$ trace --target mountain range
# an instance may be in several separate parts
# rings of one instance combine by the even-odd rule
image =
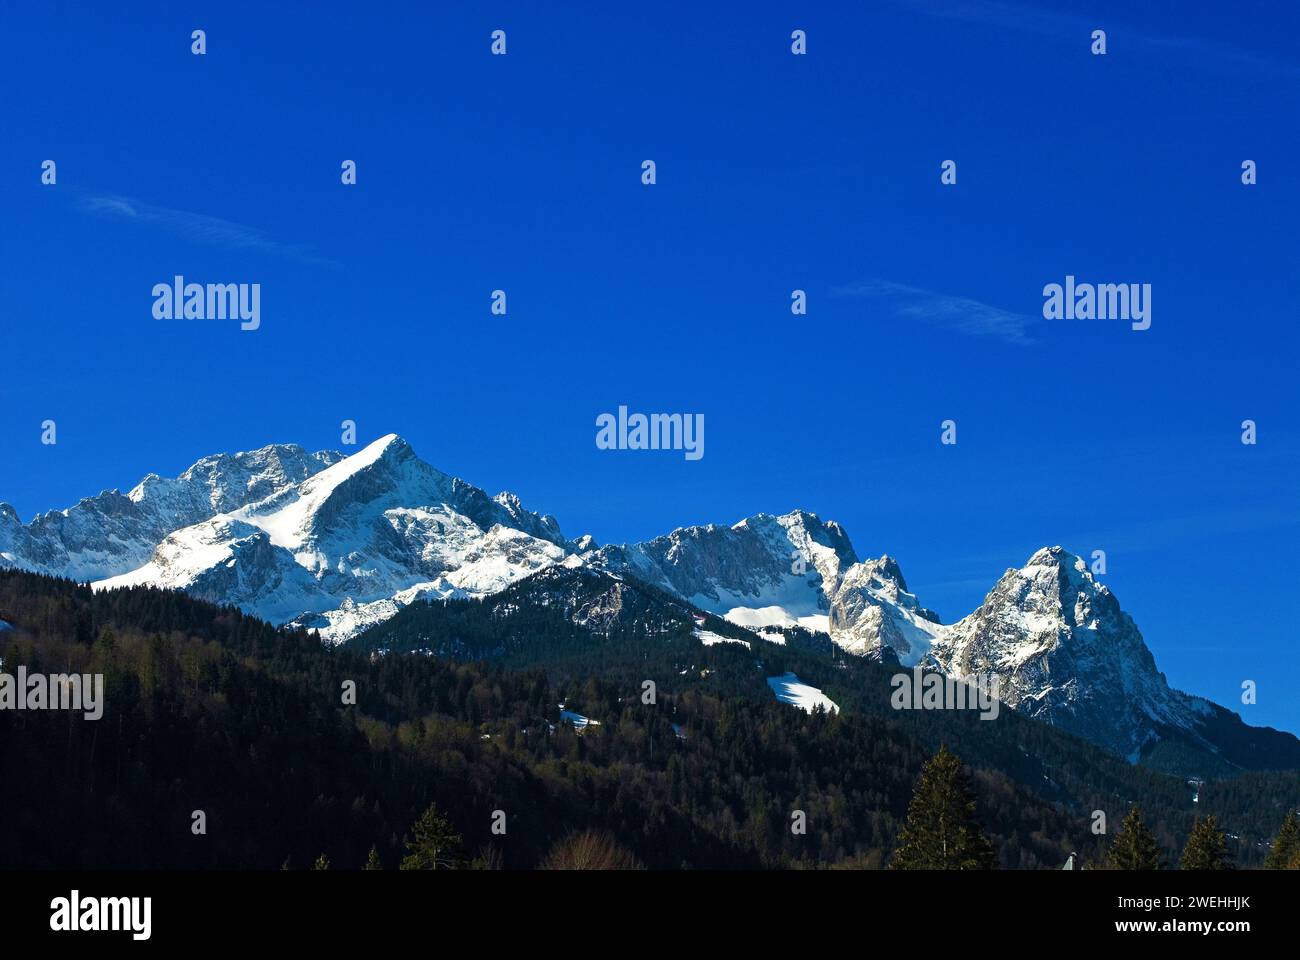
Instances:
[[[777,643],[792,628],[826,635],[844,653],[960,677],[982,674],[998,677],[1001,701],[1019,712],[1063,728],[1135,762],[1161,743],[1176,742],[1213,755],[1260,754],[1285,737],[1287,755],[1300,745],[1288,734],[1246,726],[1235,713],[1169,686],[1131,617],[1081,559],[1058,546],[1043,547],[1020,568],[1006,570],[975,612],[946,625],[911,592],[894,558],[860,559],[843,527],[804,511],[750,517],[730,526],[693,526],[641,543],[601,547],[589,536],[566,540],[555,518],[528,511],[512,493],[493,495],[424,463],[401,437],[389,434],[351,455],[277,444],[249,452],[206,457],[173,479],[150,474],[126,495],[114,489],[22,523],[13,508],[0,502],[0,564],[92,583],[98,590],[142,584],[181,590],[201,599],[238,607],[267,621],[317,630],[324,641],[339,644],[383,623],[417,601],[492,597],[543,570],[583,572],[551,579],[550,603],[557,589],[579,590],[586,599],[573,605],[585,624],[608,624],[627,588],[649,585],[650,606],[671,599]],[[592,595],[613,608],[593,610]]]

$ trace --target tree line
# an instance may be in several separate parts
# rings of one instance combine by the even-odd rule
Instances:
[[[410,856],[415,826],[432,806],[457,837],[455,864],[523,868],[607,860],[658,868],[879,868],[897,858],[916,784],[940,737],[983,751],[968,776],[978,818],[999,868],[1056,868],[1075,849],[1090,862],[1102,860],[1105,840],[1089,836],[1076,804],[1050,787],[1030,790],[1025,781],[1062,785],[1091,803],[1077,782],[1100,794],[1138,795],[1163,815],[1156,832],[1163,850],[1178,827],[1176,780],[1099,757],[1096,749],[1019,718],[993,732],[959,718],[873,713],[859,691],[877,665],[832,662],[806,638],[773,644],[700,646],[688,633],[665,639],[654,619],[592,639],[533,612],[531,628],[547,633],[551,651],[545,663],[529,659],[511,624],[485,607],[452,610],[485,649],[519,641],[511,662],[324,646],[313,632],[274,628],[239,611],[148,587],[96,592],[70,581],[0,570],[0,617],[17,628],[0,632],[0,670],[104,673],[107,691],[104,718],[89,722],[80,713],[0,711],[0,867],[102,868],[399,868]],[[811,715],[775,701],[763,677],[791,669],[856,709]],[[600,722],[581,731],[561,719],[561,703]],[[1246,789],[1232,788],[1243,818],[1263,816]],[[660,679],[658,703],[642,703],[641,682],[647,675]],[[494,832],[493,811],[505,812],[506,833]],[[806,833],[790,830],[794,811],[804,814]],[[983,863],[987,853],[971,847],[963,855]],[[1287,781],[1279,778],[1274,796],[1287,796]]]
[[[976,798],[969,778],[957,756],[943,747],[922,768],[890,866],[895,869],[980,870],[995,867],[994,847],[976,819]],[[1081,864],[1079,868],[1134,871],[1158,870],[1167,866],[1162,847],[1144,821],[1136,804],[1128,811],[1117,833],[1098,860]],[[1176,865],[1181,870],[1232,870],[1234,866],[1226,833],[1220,828],[1214,815],[1196,819]],[[1266,869],[1300,870],[1300,822],[1295,811],[1288,811],[1262,865]]]

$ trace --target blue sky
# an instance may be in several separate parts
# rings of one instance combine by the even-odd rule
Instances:
[[[355,419],[363,441],[397,431],[434,465],[557,516],[566,532],[614,542],[799,506],[844,523],[861,555],[896,555],[912,588],[948,621],[970,612],[1001,573],[1047,543],[1107,552],[1110,583],[1174,684],[1243,710],[1248,721],[1300,729],[1296,569],[1300,451],[1295,382],[1300,23],[1290,3],[1178,4],[1178,17],[1116,3],[881,2],[869,4],[313,4],[309,15],[262,3],[8,4],[0,12],[0,185],[4,358],[0,362],[0,495],[25,517],[211,454],[283,441],[337,448],[341,420]],[[1137,333],[1121,322],[1042,320],[1042,287],[1065,278],[1152,284],[1152,329]],[[262,326],[153,320],[151,288],[179,273],[194,281],[261,283]],[[705,414],[705,457],[596,449],[595,416],[618,408]],[[1259,704],[1239,706],[1241,680],[1259,681]],[[489,56],[489,34],[507,30],[508,56]],[[1091,29],[1107,30],[1107,56],[1089,54]],[[808,316],[790,314],[792,289],[808,291]],[[939,444],[941,420],[957,420],[957,446]],[[790,55],[792,29],[807,30],[808,55]],[[40,185],[42,160],[58,161],[58,185]],[[58,446],[38,443],[45,418],[58,422]],[[342,160],[358,162],[358,185],[339,184]],[[1240,184],[1242,160],[1258,162],[1259,185]],[[190,54],[192,29],[207,30],[208,54]],[[1244,418],[1259,423],[1259,444],[1240,444]],[[507,316],[488,312],[495,288],[508,292]],[[944,159],[958,162],[958,184],[939,184]],[[640,184],[642,160],[657,162],[658,184]]]

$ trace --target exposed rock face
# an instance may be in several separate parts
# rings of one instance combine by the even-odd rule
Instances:
[[[886,555],[878,559],[855,564],[847,570],[835,590],[831,606],[830,635],[843,648],[853,653],[887,659],[895,658],[904,665],[912,666],[922,661],[945,632],[937,615],[921,606],[917,599],[908,589],[896,561]]]
[[[175,479],[148,475],[128,496],[110,491],[65,511],[46,514],[24,527],[10,508],[0,509],[0,560],[16,566],[88,580],[103,588],[145,583],[184,590],[204,599],[232,604],[277,623],[294,622],[319,629],[327,639],[338,641],[387,617],[418,596],[483,596],[565,557],[565,541],[555,520],[526,511],[512,493],[490,497],[473,485],[441,473],[419,459],[406,442],[390,434],[348,458],[333,452],[310,453],[294,445],[270,446],[254,452],[204,458]]]
[[[296,445],[272,445],[251,452],[204,457],[175,479],[149,474],[128,495],[114,489],[83,500],[69,509],[42,514],[24,526],[9,505],[0,503],[0,562],[54,575],[92,581],[124,573],[147,562],[154,549],[170,532],[270,496],[344,458],[342,454],[329,451],[311,453]]]
[[[946,626],[909,589],[897,562],[888,556],[862,561],[839,524],[799,510],[780,516],[760,514],[730,526],[687,527],[643,543],[600,547],[589,536],[567,541],[554,518],[527,511],[512,493],[493,496],[420,460],[405,440],[390,434],[350,456],[285,444],[203,458],[175,479],[149,474],[128,495],[112,490],[23,524],[10,506],[0,503],[0,563],[94,582],[99,588],[143,584],[181,589],[213,602],[236,605],[267,620],[318,629],[326,640],[341,641],[386,620],[416,599],[497,595],[522,603],[563,604],[574,623],[599,633],[632,621],[656,632],[701,608],[750,630],[797,625],[826,633],[845,651],[909,667],[922,665],[952,676],[993,675],[1004,703],[1134,759],[1150,744],[1169,738],[1267,767],[1270,755],[1298,749],[1293,737],[1245,726],[1235,713],[1170,688],[1133,621],[1079,558],[1058,547],[1039,549],[1022,568],[1007,570],[975,612]],[[549,573],[519,591],[502,592],[541,570]]]
[[[801,624],[825,632],[830,609],[830,597],[842,571],[858,561],[846,532],[837,524],[799,510],[781,516],[761,514],[728,527],[713,525],[683,528],[645,543],[606,547],[584,556],[584,560],[602,568],[626,572],[744,626]]]
[[[778,518],[761,515],[729,527],[690,527],[646,543],[597,551],[590,560],[612,569],[622,569],[743,626],[798,624],[827,632],[837,645],[849,652],[908,667],[919,665],[953,676],[989,675],[998,678],[1000,699],[1013,708],[1066,729],[1132,759],[1148,745],[1172,733],[1213,750],[1213,742],[1243,727],[1235,714],[1169,687],[1137,628],[1107,587],[1096,582],[1081,559],[1056,546],[1037,551],[1023,568],[1007,571],[975,612],[952,625],[945,625],[910,592],[897,562],[889,556],[859,562],[840,526],[798,511]],[[784,563],[791,554],[809,559],[804,577],[793,575]]]
[[[1053,723],[1128,756],[1134,756],[1166,726],[1194,730],[1210,712],[1208,702],[1170,689],[1135,624],[1107,587],[1096,582],[1083,560],[1056,546],[1037,551],[1023,568],[1006,571],[978,609],[948,629],[932,660],[948,675],[992,674],[1000,679],[1000,699],[1017,710]]]

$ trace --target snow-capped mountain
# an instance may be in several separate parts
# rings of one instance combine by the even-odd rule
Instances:
[[[747,627],[800,625],[812,630],[827,631],[830,609],[827,590],[839,582],[842,570],[858,562],[852,546],[842,527],[801,510],[777,517],[762,513],[729,527],[712,525],[683,528],[645,543],[605,547],[581,554],[584,561],[598,567],[628,574],[681,597],[696,606]]]
[[[948,675],[994,674],[1000,680],[999,699],[1023,713],[1043,719],[1136,759],[1144,746],[1170,727],[1195,732],[1214,711],[1210,702],[1170,689],[1132,618],[1123,611],[1110,589],[1096,581],[1083,560],[1058,547],[1039,549],[1022,568],[1007,570],[977,610],[945,630],[929,659]]]
[[[903,665],[912,666],[925,660],[936,642],[941,642],[945,629],[936,614],[921,605],[914,594],[910,593],[897,563],[892,557],[884,556],[878,559],[856,564],[845,571],[833,593],[829,632],[834,641],[849,652],[881,658],[887,650]]]
[[[1170,688],[1135,624],[1108,588],[1094,579],[1083,560],[1056,546],[1037,551],[1022,568],[1007,570],[977,610],[953,624],[944,624],[910,592],[897,562],[891,557],[860,561],[840,526],[800,511],[780,517],[761,515],[727,528],[710,526],[680,529],[648,543],[603,548],[583,557],[587,562],[637,576],[700,607],[751,629],[796,624],[825,632],[845,651],[908,667],[919,665],[952,676],[990,675],[998,677],[1001,700],[1018,711],[1054,724],[1135,761],[1151,745],[1168,737],[1218,756],[1258,763],[1260,756],[1276,748],[1294,752],[1294,738],[1244,725],[1239,716],[1205,700]],[[802,577],[788,570],[791,556],[808,560]]]
[[[274,494],[344,458],[340,453],[324,451],[312,454],[297,445],[271,445],[251,452],[204,457],[176,478],[163,478],[151,473],[126,495],[117,490],[105,491],[64,510],[46,512],[24,526],[11,506],[0,502],[0,562],[49,574],[91,581],[124,573],[146,563],[154,549],[170,532]]]
[[[951,675],[994,674],[1004,703],[1132,758],[1167,736],[1216,752],[1265,751],[1267,737],[1222,708],[1170,688],[1132,620],[1080,559],[1057,547],[1040,549],[1023,568],[1007,570],[975,612],[946,626],[909,589],[894,558],[859,559],[843,527],[803,511],[750,517],[731,526],[690,526],[643,543],[599,547],[589,536],[567,542],[554,518],[529,512],[512,493],[492,496],[421,461],[403,439],[389,434],[350,456],[284,444],[204,458],[174,479],[150,474],[126,495],[113,490],[23,524],[10,506],[0,503],[0,563],[93,582],[98,589],[143,584],[184,590],[200,598],[241,608],[274,623],[313,628],[335,643],[385,621],[418,598],[495,596],[533,573],[555,567],[554,576],[517,596],[561,603],[567,589],[583,624],[657,606],[661,620],[696,607],[759,634],[792,625],[825,633],[845,651],[908,667],[920,665]]]
[[[627,573],[672,593],[705,610],[752,629],[797,626],[827,634],[850,653],[893,657],[910,666],[923,660],[944,629],[935,613],[924,608],[908,590],[896,560],[888,556],[861,562],[842,526],[802,510],[779,516],[761,514],[727,527],[713,525],[684,528],[644,543],[602,548],[583,555],[584,561],[611,571]]]
[[[416,597],[485,595],[565,557],[564,540],[554,519],[528,512],[511,493],[492,498],[475,486],[442,473],[420,460],[405,441],[390,434],[348,458],[333,452],[310,454],[298,447],[267,447],[253,453],[204,458],[175,480],[150,475],[126,497],[114,490],[62,512],[46,514],[24,527],[10,508],[0,508],[0,558],[13,565],[92,581],[99,589],[144,584],[180,589],[215,602],[232,604],[275,623],[292,622],[319,630],[325,638],[337,641],[388,617]]]

